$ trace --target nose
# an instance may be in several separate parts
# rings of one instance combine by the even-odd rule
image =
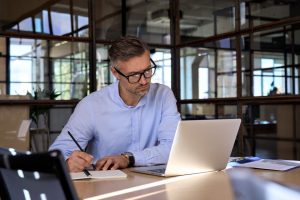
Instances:
[[[140,79],[139,82],[140,84],[144,85],[148,83],[147,79],[144,74],[142,74]]]

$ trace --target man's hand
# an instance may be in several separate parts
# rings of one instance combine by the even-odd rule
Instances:
[[[114,156],[107,156],[96,162],[96,170],[113,170],[120,169],[128,167],[129,162],[128,158],[125,157],[121,155],[116,155]]]
[[[80,151],[74,151],[67,160],[67,164],[70,172],[79,172],[84,170],[82,169],[89,167],[91,165],[93,160],[93,156],[84,152]]]

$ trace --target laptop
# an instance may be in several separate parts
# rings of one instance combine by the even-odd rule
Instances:
[[[144,173],[153,175],[169,177],[170,176],[174,176],[198,173],[223,170],[227,165],[239,128],[241,121],[240,119],[218,119],[216,120],[195,120],[179,121],[173,142],[168,161],[166,165],[159,165],[131,168],[130,170],[134,172]]]

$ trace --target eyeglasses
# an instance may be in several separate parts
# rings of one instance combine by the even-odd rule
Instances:
[[[138,72],[130,75],[126,75],[121,72],[121,71],[117,69],[117,66],[114,67],[114,68],[118,74],[119,74],[127,79],[129,83],[133,84],[139,82],[142,76],[143,75],[145,79],[150,78],[155,74],[156,68],[157,66],[151,58],[150,57],[151,65],[147,69],[142,72]]]

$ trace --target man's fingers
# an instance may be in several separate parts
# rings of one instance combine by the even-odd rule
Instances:
[[[106,159],[100,159],[102,160],[98,160],[96,164],[96,170],[101,170],[105,163],[106,163]]]
[[[94,158],[93,157],[93,156],[85,152],[80,151],[76,151],[75,155],[86,161],[89,165],[91,164]]]
[[[119,163],[114,163],[114,165],[109,169],[114,170],[119,169],[120,166]]]
[[[109,157],[105,157],[102,159],[97,161],[96,166],[96,170],[107,170],[111,168],[111,166],[114,162],[115,161],[111,158]]]
[[[74,172],[78,172],[83,170],[85,162],[84,160],[78,157],[70,157],[69,159],[68,157],[67,163],[70,171]]]
[[[82,171],[84,168],[89,167],[93,160],[93,156],[84,152],[78,151],[74,151],[67,160],[67,163],[70,171],[75,172]]]
[[[111,156],[105,157],[100,160],[97,161],[96,166],[96,170],[114,170],[122,168],[126,168],[128,165],[128,161],[123,156],[117,155],[115,156]]]
[[[110,167],[114,162],[114,160],[112,159],[107,159],[105,164],[102,169],[102,170],[106,170],[110,169]]]

